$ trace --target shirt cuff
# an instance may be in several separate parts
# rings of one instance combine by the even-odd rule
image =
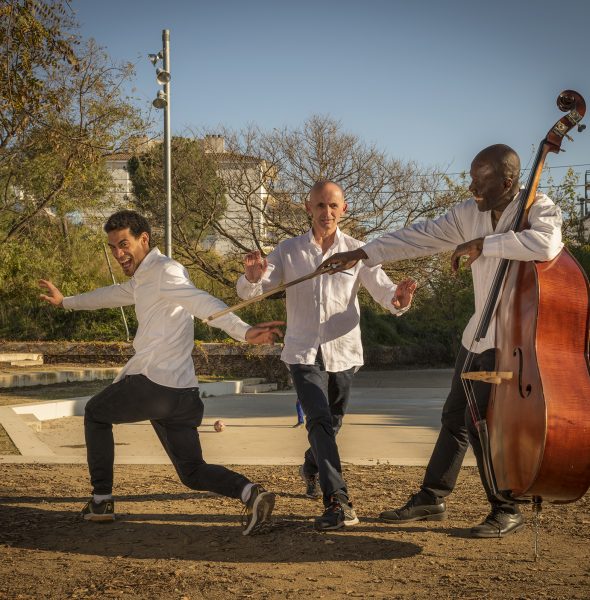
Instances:
[[[64,297],[62,303],[63,308],[67,310],[74,310],[75,308],[75,302],[74,297]]]
[[[485,237],[483,243],[482,254],[487,257],[494,258],[502,258],[503,256],[502,252],[503,248],[503,238],[504,234],[492,234]]]
[[[404,314],[410,309],[411,305],[409,305],[400,309],[394,309],[396,308],[392,306],[392,310],[393,309],[391,312],[397,317],[401,316]]]
[[[243,299],[248,299],[261,293],[262,293],[262,280],[254,283],[250,282],[245,276],[246,275],[241,275],[238,281],[236,286],[237,292],[239,297]]]

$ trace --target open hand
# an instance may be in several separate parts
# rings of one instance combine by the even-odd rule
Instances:
[[[481,255],[483,248],[484,238],[482,237],[460,244],[455,250],[451,258],[451,264],[453,272],[457,272],[459,268],[460,260],[462,256],[467,256],[468,260],[466,261],[465,266],[468,267]]]
[[[45,294],[40,294],[40,298],[45,301],[57,307],[63,307],[63,302],[64,296],[56,286],[50,281],[41,279],[38,283],[40,287],[45,289],[49,293]]]
[[[408,307],[411,303],[417,287],[417,284],[415,280],[411,278],[407,278],[398,283],[396,290],[395,295],[392,299],[391,304],[398,310]]]
[[[285,321],[272,321],[270,322],[264,322],[256,325],[247,330],[245,338],[248,343],[253,344],[273,344],[277,339],[282,337],[283,335],[282,331],[276,326],[284,325]]]
[[[267,268],[267,259],[262,257],[260,251],[257,250],[246,254],[244,259],[245,277],[251,283],[256,283],[260,281]]]

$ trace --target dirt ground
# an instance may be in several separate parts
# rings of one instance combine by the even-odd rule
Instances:
[[[378,521],[379,511],[400,505],[420,483],[423,468],[380,465],[373,467],[346,466],[345,472],[362,524],[341,531],[321,534],[313,531],[311,521],[322,510],[319,502],[305,499],[295,467],[246,467],[238,469],[278,493],[274,528],[265,535],[242,537],[239,502],[206,493],[194,493],[182,486],[169,466],[117,466],[116,471],[116,507],[118,518],[113,524],[84,523],[77,514],[88,496],[87,470],[81,465],[6,465],[0,465],[0,599],[63,599],[110,598],[133,599],[318,598],[415,598],[590,599],[590,495],[571,505],[544,505],[539,534],[540,560],[534,561],[532,516],[529,506],[524,508],[528,526],[517,534],[502,540],[477,540],[468,538],[468,527],[486,515],[486,503],[474,469],[464,469],[449,505],[449,519],[440,523],[394,526]]]

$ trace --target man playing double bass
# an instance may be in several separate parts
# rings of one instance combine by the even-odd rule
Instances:
[[[469,347],[475,352],[472,371],[493,371],[495,367],[495,316],[491,321],[486,337],[474,342],[476,330],[500,259],[527,261],[545,261],[553,259],[562,250],[560,209],[545,195],[538,194],[528,213],[530,228],[519,232],[507,231],[518,209],[520,161],[516,152],[506,145],[498,144],[483,149],[472,161],[470,173],[472,198],[457,205],[444,215],[436,219],[419,222],[398,231],[386,234],[357,249],[331,256],[325,263],[339,269],[347,269],[361,260],[369,267],[385,262],[431,255],[455,249],[451,258],[453,270],[457,271],[461,257],[467,256],[466,265],[472,268],[475,299],[475,311],[464,331],[449,394],[443,408],[440,432],[424,476],[421,488],[402,508],[384,511],[380,516],[385,521],[398,524],[414,521],[443,520],[446,516],[446,497],[453,491],[469,442],[473,449],[482,481],[492,510],[481,524],[471,528],[471,536],[480,538],[501,537],[514,533],[525,525],[517,504],[495,498],[491,493],[484,473],[482,448],[476,428],[467,408],[467,399],[461,378],[461,372]],[[472,385],[479,414],[485,416],[490,396],[491,384],[475,380]]]

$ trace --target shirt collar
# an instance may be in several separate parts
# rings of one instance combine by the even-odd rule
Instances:
[[[331,247],[335,246],[340,241],[342,234],[342,233],[338,226],[335,233],[334,243]],[[310,228],[307,234],[307,239],[310,244],[316,244],[312,228]]]
[[[141,275],[143,271],[149,268],[150,266],[161,254],[158,248],[154,247],[145,257],[135,272],[133,276],[135,278],[138,274]]]

